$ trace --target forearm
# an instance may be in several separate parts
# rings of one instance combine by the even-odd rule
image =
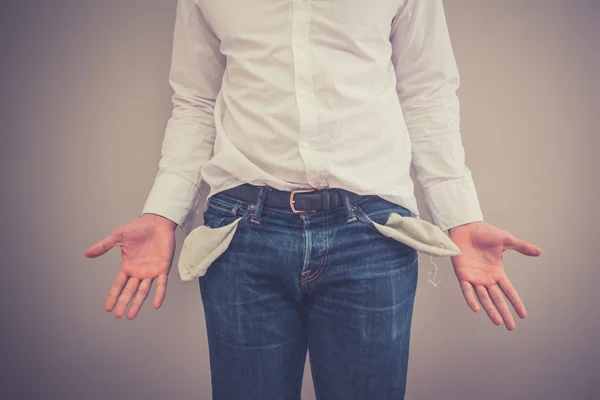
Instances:
[[[456,92],[459,85],[459,74],[451,45],[441,0],[407,0],[394,19],[391,39],[393,52],[392,59],[396,72],[398,97],[411,140],[412,154],[412,165],[433,222],[443,230],[471,222],[483,219],[470,169],[465,165],[465,155],[460,130],[459,102]]]
[[[406,123],[411,136],[412,156],[412,164],[427,207],[433,222],[443,230],[476,221],[482,221],[483,217],[471,171],[465,164],[465,153],[459,128],[458,99],[451,88],[446,88],[448,95],[435,97],[417,105],[405,105],[404,112]]]
[[[173,221],[188,233],[194,220],[201,182],[201,168],[211,158],[214,146],[215,130],[214,109],[225,67],[225,58],[220,52],[220,42],[204,18],[195,0],[178,0],[174,35],[172,60],[169,81],[174,91],[172,98],[173,106],[172,116],[167,123],[157,175],[142,212],[160,215]]]

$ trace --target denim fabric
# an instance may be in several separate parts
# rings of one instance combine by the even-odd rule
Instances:
[[[380,400],[403,399],[406,385],[411,322],[418,275],[418,253],[414,248],[381,234],[372,223],[384,224],[392,212],[409,217],[409,210],[374,195],[363,198],[353,205],[344,194],[344,204],[332,210],[295,214],[290,211],[263,206],[263,199],[270,187],[264,186],[256,203],[241,201],[220,192],[209,198],[204,214],[204,224],[215,229],[241,218],[235,234],[226,251],[215,260],[205,274],[198,278],[205,315],[209,347],[213,400],[299,400],[307,349],[317,400]]]

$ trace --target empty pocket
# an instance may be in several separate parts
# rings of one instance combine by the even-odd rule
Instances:
[[[182,281],[190,281],[204,275],[212,263],[227,250],[238,228],[239,223],[243,218],[239,217],[224,225],[216,227],[212,227],[205,225],[200,226],[190,232],[184,241],[179,259],[178,268]]]
[[[357,217],[368,226],[384,235],[413,248],[419,252],[430,255],[441,256],[455,256],[461,254],[460,250],[452,240],[437,226],[429,222],[419,218],[407,215],[402,215],[392,211],[387,214],[382,214],[385,218],[381,223],[375,222],[359,205],[355,209]]]
[[[392,213],[384,225],[372,222],[376,229],[384,235],[392,238],[414,248],[418,251],[429,255],[444,256],[455,256],[461,254],[460,250],[452,240],[437,226],[419,218],[414,217],[402,216],[396,213]]]

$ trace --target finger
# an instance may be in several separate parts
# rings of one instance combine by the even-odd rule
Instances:
[[[96,243],[90,247],[85,251],[84,255],[89,258],[94,258],[104,254],[110,250],[113,247],[119,244],[121,240],[121,232],[119,228],[100,241]]]
[[[510,302],[515,310],[519,317],[523,319],[527,316],[527,312],[525,306],[517,292],[507,277],[498,282],[499,287]]]
[[[155,309],[159,309],[163,302],[166,295],[166,290],[168,278],[168,274],[165,273],[158,276],[156,289],[156,293],[154,298],[153,305]]]
[[[489,296],[489,295],[485,287],[480,285],[475,286],[475,291],[480,302],[487,314],[494,324],[499,325],[502,323],[502,318]]]
[[[140,283],[140,279],[133,277],[129,277],[128,281],[119,298],[116,305],[114,313],[117,318],[121,318],[125,312],[125,310],[136,292]]]
[[[506,233],[504,243],[505,248],[515,250],[525,255],[532,256],[538,256],[542,254],[542,249],[534,245],[523,240],[517,238],[513,235],[507,232]]]
[[[478,312],[479,310],[480,309],[473,292],[473,288],[471,284],[467,281],[460,281],[460,284],[463,295],[466,301],[468,306],[475,312]]]
[[[141,307],[146,299],[151,287],[154,278],[150,279],[144,279],[140,284],[136,294],[134,300],[127,313],[127,318],[131,320],[135,318],[138,314]]]
[[[495,284],[487,286],[487,290],[492,301],[496,308],[500,313],[505,325],[508,330],[515,330],[515,322],[513,317],[508,306],[505,301],[501,291],[497,285]]]
[[[118,298],[127,282],[128,277],[124,272],[118,272],[115,280],[110,290],[105,302],[105,310],[108,312],[112,311],[116,303]]]

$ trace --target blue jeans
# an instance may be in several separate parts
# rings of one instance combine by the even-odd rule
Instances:
[[[208,335],[213,400],[299,400],[307,349],[317,400],[382,400],[403,399],[405,394],[411,322],[418,275],[418,254],[416,250],[377,231],[370,221],[384,224],[392,212],[409,217],[409,210],[374,195],[362,198],[354,205],[344,193],[344,204],[331,210],[296,214],[291,211],[263,206],[263,198],[270,188],[263,186],[256,203],[241,201],[220,192],[209,198],[204,215],[204,225],[216,228],[242,217],[228,249],[213,262],[199,282]]]

